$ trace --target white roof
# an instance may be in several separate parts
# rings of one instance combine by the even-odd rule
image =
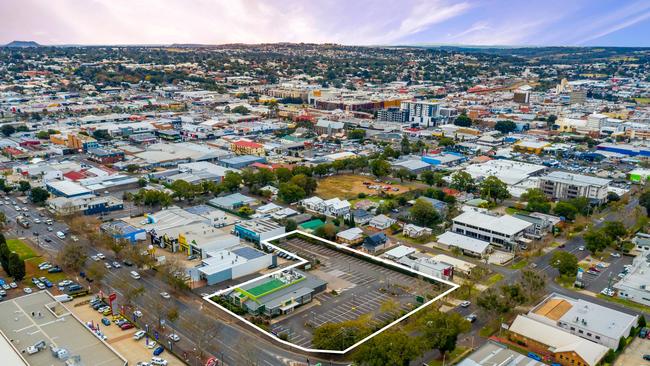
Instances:
[[[342,231],[337,234],[337,236],[342,238],[346,240],[354,240],[358,238],[359,236],[363,235],[363,231],[356,227],[355,227]]]
[[[323,202],[327,206],[331,206],[335,209],[339,209],[343,208],[350,207],[350,203],[346,200],[340,200],[340,199],[336,197]]]
[[[611,180],[590,176],[559,171],[554,171],[541,178],[543,179],[566,184],[578,185],[587,186],[608,186]]]
[[[400,245],[384,253],[384,256],[392,258],[401,258],[413,253],[417,250],[414,248],[403,245]]]
[[[448,231],[438,236],[437,241],[438,242],[445,245],[457,247],[464,250],[470,251],[476,253],[484,253],[487,249],[490,244],[489,242],[484,241],[459,234],[449,231]]]
[[[62,181],[49,181],[47,184],[51,187],[64,194],[68,196],[84,194],[90,193],[92,192],[88,189],[75,182],[64,180]]]
[[[463,224],[482,228],[505,235],[514,235],[532,226],[532,223],[519,219],[509,215],[497,216],[489,215],[481,212],[470,210],[463,213],[453,219],[454,222],[458,222]]]
[[[473,178],[484,178],[491,175],[495,176],[508,185],[512,185],[521,181],[538,172],[545,170],[547,168],[542,165],[538,165],[503,159],[494,159],[481,164],[475,164],[467,166],[465,169]]]
[[[599,344],[590,341],[569,333],[565,331],[521,315],[518,315],[508,330],[522,335],[537,342],[551,347],[553,352],[575,352],[590,366],[596,365],[604,355],[608,352],[608,348]]]

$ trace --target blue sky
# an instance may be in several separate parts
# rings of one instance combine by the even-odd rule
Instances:
[[[247,43],[280,42],[329,42],[364,45],[445,44],[483,45],[624,46],[650,46],[650,1],[600,0],[468,0],[460,1],[438,0],[152,0],[0,0],[0,44],[16,40],[34,40],[43,44],[145,44],[198,43],[213,44],[238,42]]]

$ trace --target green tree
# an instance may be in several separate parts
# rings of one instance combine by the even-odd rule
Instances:
[[[603,232],[609,236],[613,240],[618,240],[626,236],[628,232],[623,222],[619,221],[607,221],[602,228]]]
[[[379,178],[384,177],[390,174],[391,168],[389,162],[383,159],[376,159],[371,161],[370,165],[370,169],[373,175],[374,175]]]
[[[517,126],[513,121],[507,120],[500,120],[502,121],[498,121],[495,125],[495,130],[496,130],[504,134],[507,134],[516,130]]]
[[[32,202],[38,205],[41,205],[46,202],[49,197],[50,193],[47,190],[40,187],[35,187],[30,191],[30,195]]]
[[[408,179],[412,174],[407,168],[401,168],[393,171],[393,176],[396,178],[400,179],[400,183],[404,181],[404,179]]]
[[[174,192],[173,196],[182,200],[191,198],[194,196],[193,193],[192,185],[186,181],[180,179],[170,183],[172,184],[168,187]]]
[[[256,172],[249,168],[247,168],[242,170],[241,175],[242,181],[244,185],[250,189],[252,189],[257,183],[257,176]]]
[[[49,139],[50,133],[49,135],[48,131],[39,131],[36,135],[37,138],[40,139],[45,140]]]
[[[231,171],[227,171],[226,174],[223,179],[222,184],[225,188],[228,191],[232,192],[237,190],[242,183],[242,177],[239,173]]]
[[[551,204],[546,196],[541,189],[535,188],[531,188],[521,195],[521,199],[527,202],[526,208],[528,211],[545,213],[549,213],[551,209]]]
[[[347,135],[348,139],[357,140],[362,140],[365,138],[366,134],[366,130],[362,129],[355,129],[348,131]]]
[[[242,115],[248,115],[250,112],[250,110],[244,106],[242,105],[240,105],[233,108],[232,108],[231,112],[234,113]]]
[[[460,191],[469,192],[474,190],[474,181],[470,174],[464,171],[459,171],[452,175],[451,182],[451,187]]]
[[[465,127],[471,127],[472,123],[472,121],[465,113],[461,114],[454,120],[454,124],[458,126]]]
[[[585,246],[591,253],[595,254],[602,251],[608,247],[613,243],[613,239],[603,230],[596,229],[592,229],[585,233],[584,236]]]
[[[281,183],[279,187],[278,194],[279,198],[286,203],[294,203],[303,199],[307,196],[303,188],[292,183]]]
[[[241,216],[245,217],[249,217],[255,213],[255,210],[248,206],[243,206],[238,209],[238,214]]]
[[[19,185],[17,190],[23,193],[31,189],[31,185],[29,181],[22,180],[18,182]]]
[[[481,197],[485,199],[493,200],[495,204],[499,201],[509,198],[511,196],[507,189],[507,185],[496,177],[494,176],[490,176],[485,179],[481,182],[480,189]]]
[[[16,130],[13,125],[5,124],[0,128],[0,132],[5,136],[9,136],[14,133],[16,132]]]
[[[564,201],[560,201],[555,205],[554,210],[553,210],[556,215],[564,217],[569,220],[574,220],[576,216],[578,213],[578,211],[575,206],[574,207],[571,203]]]
[[[87,258],[86,250],[87,249],[80,244],[75,242],[68,242],[59,253],[58,259],[62,266],[75,272],[78,272],[83,266]]]
[[[356,350],[352,357],[356,365],[363,366],[384,366],[388,365],[397,366],[407,366],[422,353],[422,349],[420,345],[420,339],[410,336],[403,331],[399,330],[391,330],[380,334],[365,343]]]
[[[282,167],[275,169],[275,174],[278,181],[278,182],[282,183],[287,182],[290,180],[293,175],[291,171],[288,168]]]
[[[12,253],[9,255],[8,268],[8,274],[12,276],[16,281],[20,281],[24,278],[26,273],[24,260],[21,259],[17,253]]]
[[[289,232],[293,231],[297,229],[297,225],[296,221],[292,219],[288,219],[286,222],[285,227],[285,232]]]
[[[425,343],[425,348],[430,348],[437,349],[443,355],[448,352],[453,351],[456,347],[457,339],[459,334],[468,332],[472,329],[470,323],[463,318],[463,316],[456,312],[443,313],[436,310],[429,310],[422,316],[418,317],[416,321],[417,330],[421,335]]]
[[[544,275],[532,270],[523,270],[521,280],[523,287],[527,292],[527,297],[532,300],[536,298],[540,294],[542,294],[544,289],[546,285],[546,278]]]
[[[299,174],[292,177],[289,182],[290,183],[302,188],[306,195],[310,195],[314,193],[317,187],[317,182],[314,178],[307,176],[303,174]]]
[[[568,252],[564,251],[555,251],[551,259],[551,266],[557,269],[561,275],[566,276],[572,276],[576,274],[578,269],[578,260],[576,256]]]
[[[356,319],[335,323],[326,323],[314,329],[312,343],[315,348],[335,350],[344,350],[372,332],[369,328],[370,320],[370,316],[366,314]]]
[[[407,155],[411,153],[411,145],[409,140],[406,134],[403,134],[402,141],[401,139],[400,146],[401,154],[403,155]]]
[[[454,139],[447,137],[441,137],[438,141],[438,145],[444,147],[448,147],[453,146],[456,144],[454,140]]]
[[[428,170],[423,172],[420,175],[420,179],[425,183],[430,186],[438,185],[440,182],[438,179],[439,176],[435,175],[437,174],[432,171]]]
[[[331,165],[326,163],[325,163],[315,166],[313,170],[316,175],[321,177],[329,173],[329,171],[331,167]]]
[[[432,226],[440,222],[441,218],[440,214],[436,210],[431,203],[421,198],[418,198],[409,212],[412,219],[416,225],[428,227]]]
[[[260,168],[262,169],[259,169],[256,175],[256,180],[258,184],[262,187],[263,187],[271,183],[275,180],[275,176],[272,170],[264,168]]]
[[[93,131],[92,135],[95,139],[100,140],[108,141],[112,139],[111,135],[109,134],[107,130],[103,129],[101,129]]]
[[[336,238],[336,234],[339,230],[332,224],[328,223],[319,227],[315,230],[314,235],[321,237],[328,240],[333,240]]]
[[[476,303],[478,307],[483,310],[493,318],[498,315],[507,313],[510,310],[500,294],[493,288],[490,287],[481,293],[477,299]]]
[[[645,191],[640,195],[639,200],[639,204],[645,208],[646,210],[646,215],[650,216],[650,190],[646,191]]]

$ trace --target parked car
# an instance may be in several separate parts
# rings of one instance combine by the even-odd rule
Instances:
[[[30,287],[26,287],[22,290],[27,294],[31,294],[33,292],[31,288]]]
[[[143,315],[141,311],[137,310],[135,311],[134,311],[133,315],[138,318],[142,317]]]
[[[460,303],[460,306],[464,308],[466,308],[470,306],[471,304],[471,302],[469,301],[464,301]]]
[[[161,292],[160,294],[162,298],[163,297],[165,299],[170,299],[171,297],[169,293],[165,292]]]
[[[173,341],[176,342],[180,341],[180,337],[177,334],[173,333],[169,335],[168,338]]]
[[[62,268],[58,266],[57,266],[50,268],[48,271],[48,273],[58,273],[62,272]]]
[[[158,346],[158,347],[154,349],[153,354],[154,356],[158,356],[164,352],[164,347],[162,346]]]
[[[107,326],[111,325],[111,323],[109,319],[105,317],[101,319],[102,324],[105,324],[103,325]]]
[[[134,325],[132,323],[128,322],[121,324],[120,327],[122,330],[126,330],[134,328]]]
[[[471,323],[474,323],[477,319],[477,315],[475,314],[472,314],[468,315],[465,319]]]
[[[139,340],[143,338],[146,334],[147,333],[143,330],[138,330],[140,331],[135,332],[133,336],[133,337],[135,340]]]
[[[151,362],[152,365],[161,366],[167,366],[168,363],[167,360],[157,357],[152,357]]]

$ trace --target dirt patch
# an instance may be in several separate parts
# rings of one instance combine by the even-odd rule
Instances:
[[[369,195],[377,195],[380,191],[376,189],[370,189],[362,183],[368,182],[372,185],[391,186],[387,193],[398,194],[417,188],[415,183],[398,183],[394,184],[378,183],[371,176],[351,175],[337,175],[318,180],[318,187],[315,194],[320,197],[326,199],[337,197],[343,199],[349,199],[356,198],[360,192]],[[398,191],[393,191],[393,187],[399,189]]]

